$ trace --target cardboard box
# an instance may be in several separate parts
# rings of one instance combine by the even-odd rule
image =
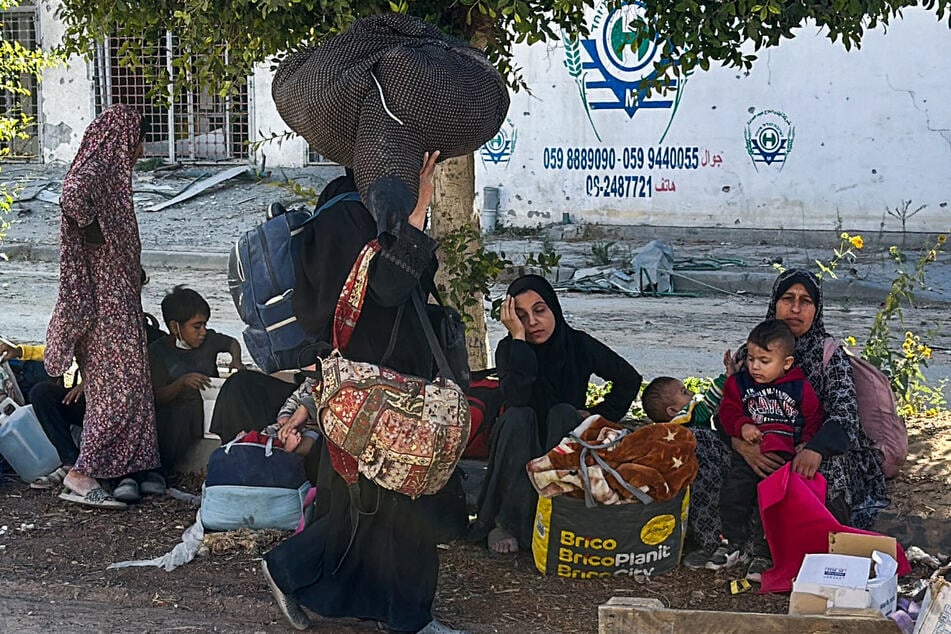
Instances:
[[[852,610],[860,611],[872,607],[886,616],[895,610],[897,598],[897,561],[889,554],[874,550],[871,557],[836,554],[807,554],[793,585],[793,591],[791,595],[789,613],[798,615],[813,614],[843,613]]]
[[[830,532],[828,552],[834,554],[849,555],[870,558],[872,553],[877,550],[887,554],[897,561],[897,542],[895,538],[882,535],[866,535],[850,533],[838,533]]]
[[[930,581],[927,593],[921,606],[920,612],[915,624],[914,634],[951,634],[951,584],[941,576],[948,571],[948,566],[937,571]]]

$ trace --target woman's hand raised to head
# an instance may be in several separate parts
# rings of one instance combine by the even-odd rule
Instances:
[[[739,371],[739,367],[735,360],[731,350],[727,349],[724,354],[723,361],[726,377],[731,376]]]
[[[501,321],[506,328],[513,339],[521,340],[525,341],[525,328],[523,324],[516,313],[515,306],[515,298],[511,296],[506,296],[503,300],[501,308]]]
[[[410,215],[408,220],[411,225],[420,230],[424,229],[427,211],[431,203],[434,192],[434,174],[437,160],[440,154],[438,150],[431,154],[428,152],[424,153],[423,164],[419,174],[419,183],[418,200],[416,206]]]
[[[773,453],[763,453],[758,444],[750,444],[741,438],[731,437],[732,448],[739,453],[759,477],[764,478],[783,466],[784,462],[781,457]]]

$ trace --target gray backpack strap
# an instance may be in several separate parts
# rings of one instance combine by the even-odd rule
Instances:
[[[643,504],[649,504],[655,502],[651,496],[626,482],[596,451],[608,449],[617,444],[631,432],[624,428],[614,440],[599,444],[588,443],[573,433],[569,434],[570,438],[582,446],[579,468],[584,487],[586,507],[593,508],[596,504],[591,494],[590,479],[586,458],[589,454],[606,474],[613,476],[622,487]]]

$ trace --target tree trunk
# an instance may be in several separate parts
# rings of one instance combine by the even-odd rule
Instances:
[[[469,155],[447,160],[441,163],[435,174],[435,189],[432,207],[432,235],[437,239],[467,224],[479,228],[479,215],[474,211],[475,189],[475,170],[474,155]],[[480,301],[466,311],[470,319],[467,324],[466,333],[470,367],[474,370],[488,368],[488,350],[487,327],[483,305],[481,296]],[[436,277],[436,282],[443,295],[447,297],[448,282],[445,271],[441,267]],[[474,250],[475,245],[470,245],[470,249]]]
[[[432,208],[432,234],[436,239],[468,224],[473,226],[480,232],[480,218],[474,208],[475,194],[475,154],[449,159],[441,163],[435,174],[435,184]],[[481,296],[478,303],[466,311],[470,319],[467,323],[466,334],[470,369],[477,370],[489,367],[490,357],[486,317]],[[494,25],[486,16],[481,24],[471,24],[470,45],[484,51]],[[448,279],[442,267],[437,274],[436,283],[443,295],[447,295]],[[469,245],[468,250],[473,253],[477,245]]]

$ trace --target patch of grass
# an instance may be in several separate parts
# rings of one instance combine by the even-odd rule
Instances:
[[[599,241],[592,242],[590,249],[591,261],[596,266],[604,266],[612,263],[612,251],[616,243],[613,241]]]

